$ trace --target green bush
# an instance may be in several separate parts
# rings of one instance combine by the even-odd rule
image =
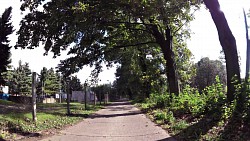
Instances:
[[[167,93],[163,94],[153,93],[145,101],[141,106],[144,109],[169,109],[170,111],[177,112],[184,114],[190,114],[194,115],[201,114],[205,112],[213,110],[224,105],[226,98],[225,91],[222,84],[220,82],[219,77],[216,77],[216,83],[212,85],[205,88],[201,94],[200,94],[196,88],[192,88],[188,84],[179,95],[175,95],[173,94],[171,95]]]
[[[172,101],[170,105],[172,110],[177,111],[184,113],[190,113],[195,115],[196,114],[203,112],[205,105],[206,104],[204,100],[204,96],[199,94],[198,90],[194,88],[189,87],[191,86],[186,86],[182,92],[177,96],[173,95],[172,97],[173,97]]]
[[[216,83],[210,86],[207,86],[200,94],[197,89],[189,86],[186,86],[179,95],[171,95],[167,93],[163,94],[153,93],[142,105],[142,107],[147,108],[150,115],[155,119],[157,123],[164,124],[163,127],[169,129],[170,133],[176,134],[181,133],[185,138],[193,140],[212,140],[222,138],[225,133],[225,135],[232,134],[232,136],[239,133],[245,136],[244,138],[249,138],[249,134],[244,131],[248,131],[250,124],[249,125],[250,117],[250,84],[244,82],[241,84],[235,86],[236,90],[235,96],[235,100],[229,103],[227,100],[225,87],[221,83],[218,76],[216,79]],[[204,129],[209,128],[208,132],[203,134],[201,130],[204,125]],[[192,128],[185,130],[188,126],[195,127],[197,126],[198,130],[193,130]],[[243,95],[243,103],[239,103],[239,96]],[[233,133],[235,129],[237,132]],[[227,129],[224,131],[222,130]]]
[[[226,100],[225,89],[224,89],[222,84],[221,84],[218,75],[216,78],[216,83],[212,85],[207,87],[203,90],[203,94],[205,99],[206,105],[206,110],[208,111],[216,109],[220,107],[224,104]]]
[[[175,123],[172,125],[172,129],[174,133],[178,132],[188,127],[190,125],[184,120],[180,120],[182,121],[179,121]]]
[[[169,94],[164,94],[152,93],[150,96],[150,98],[147,98],[145,103],[147,103],[148,108],[165,108],[169,106],[170,102],[170,98]]]
[[[161,110],[157,109],[159,110],[155,110],[154,109],[153,114],[155,118],[155,120],[157,120],[167,123],[173,124],[175,121],[176,120],[174,116],[172,111],[169,111],[165,109],[166,110]]]

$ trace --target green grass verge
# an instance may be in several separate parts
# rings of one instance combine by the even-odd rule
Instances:
[[[67,115],[66,113],[67,109],[67,104],[65,103],[57,103],[55,104],[37,104],[37,122],[33,122],[32,119],[32,115],[30,111],[28,110],[18,111],[18,112],[14,110],[9,110],[8,113],[3,113],[5,114],[0,113],[0,138],[7,139],[11,139],[15,138],[18,134],[23,134],[32,133],[36,132],[53,128],[58,129],[59,129],[67,125],[76,123],[80,121],[84,118],[88,116],[88,115],[101,108],[101,106],[95,105],[97,106],[89,105],[87,110],[84,109],[84,104],[78,103],[71,103],[70,105],[71,115]],[[2,105],[11,106],[9,105],[21,106],[23,106],[22,105],[7,101],[0,100],[0,104]]]
[[[3,105],[15,105],[15,103],[11,101],[4,100],[0,99],[0,104]]]

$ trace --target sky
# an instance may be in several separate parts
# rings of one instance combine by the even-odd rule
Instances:
[[[221,56],[220,51],[222,50],[221,46],[219,42],[217,30],[214,24],[210,14],[203,4],[200,10],[195,12],[195,18],[190,24],[190,28],[192,33],[191,38],[187,40],[188,47],[194,55],[193,60],[195,62],[199,61],[203,57],[208,57],[211,59],[217,59]],[[235,36],[238,49],[238,52],[240,56],[241,72],[241,77],[244,77],[245,73],[245,63],[246,49],[245,28],[243,15],[242,8],[244,7],[248,13],[250,6],[250,0],[219,0],[221,8],[225,15],[228,21],[230,27],[234,36]],[[56,67],[60,60],[63,60],[67,58],[67,52],[63,52],[61,56],[60,56],[53,60],[53,54],[51,53],[47,56],[43,56],[44,50],[42,47],[31,50],[25,49],[24,50],[11,48],[12,55],[11,57],[12,61],[11,65],[18,67],[18,61],[21,60],[24,62],[28,62],[31,70],[39,73],[43,67],[51,68],[52,67]],[[3,13],[4,9],[10,6],[14,7],[13,8],[12,15],[12,19],[15,31],[19,30],[19,23],[24,14],[21,14],[20,7],[20,0],[0,0],[0,13]],[[104,66],[104,71],[99,75],[100,83],[109,83],[115,80],[115,67],[108,69]],[[76,74],[82,83],[87,79],[88,79],[92,69],[88,67],[84,67],[81,71]],[[17,36],[14,33],[8,37],[11,41],[10,45],[14,46],[17,40]],[[250,26],[250,20],[249,23]]]
[[[194,55],[194,62],[199,61],[203,57],[208,57],[211,59],[217,59],[221,56],[220,52],[222,48],[219,41],[218,36],[217,30],[209,12],[203,4],[202,9],[195,13],[195,19],[190,23],[191,33],[192,31],[191,38],[187,42],[188,47]],[[230,28],[236,40],[238,50],[238,54],[240,57],[241,77],[245,76],[246,42],[246,36],[243,12],[242,8],[246,9],[246,12],[249,12],[250,6],[250,0],[219,0],[221,7],[221,9],[224,13],[227,19]],[[248,24],[250,27],[250,22],[248,17]]]

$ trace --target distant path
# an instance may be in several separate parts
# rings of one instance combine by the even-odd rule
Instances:
[[[127,102],[115,102],[110,105],[99,111],[96,114],[74,126],[68,128],[59,132],[59,134],[43,140],[44,141],[174,141],[174,139],[169,136],[164,130],[157,126],[152,122],[134,106]]]

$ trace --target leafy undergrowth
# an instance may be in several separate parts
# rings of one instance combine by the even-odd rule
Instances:
[[[247,99],[246,97],[245,107],[243,111],[239,113],[236,109],[236,101],[232,102],[232,104],[227,104],[226,99],[225,92],[222,86],[217,79],[217,84],[208,87],[200,94],[196,89],[188,87],[185,88],[182,93],[177,96],[173,95],[165,94],[152,94],[145,102],[137,104],[142,110],[148,114],[150,118],[167,130],[172,136],[178,140],[182,141],[203,140],[218,140],[243,141],[250,140],[250,122],[249,93]]]
[[[37,122],[33,122],[32,120],[32,116],[30,108],[23,108],[23,110],[16,111],[15,109],[11,110],[12,109],[7,109],[10,111],[7,113],[0,113],[0,138],[10,140],[15,139],[17,136],[22,135],[28,135],[32,133],[36,133],[53,128],[56,129],[60,129],[68,125],[76,123],[80,121],[84,118],[88,116],[88,115],[101,108],[100,106],[96,106],[88,105],[88,110],[84,110],[84,104],[76,103],[71,103],[70,107],[71,111],[71,115],[66,115],[67,107],[66,103],[60,103],[62,104],[55,103],[57,104],[38,104],[37,107]],[[1,99],[0,104],[1,106],[2,104],[6,106],[11,105],[19,106],[20,107],[24,106],[24,105],[3,101]]]

